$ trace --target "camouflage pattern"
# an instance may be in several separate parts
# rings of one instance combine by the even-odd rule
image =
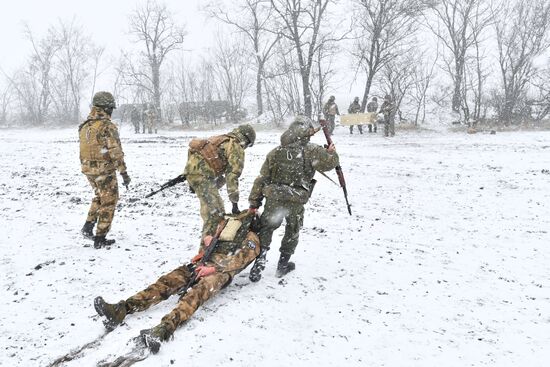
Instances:
[[[146,111],[144,130],[145,130],[145,125],[146,125],[148,133],[151,134],[154,132],[157,133],[156,120],[156,116],[155,112],[153,108],[152,108]]]
[[[140,131],[140,125],[141,119],[139,110],[135,107],[133,107],[131,111],[130,118],[131,121],[134,127],[134,131],[137,135]]]
[[[216,172],[199,153],[188,151],[188,158],[184,173],[191,188],[196,194],[200,202],[200,211],[203,222],[202,236],[214,232],[217,224],[225,212],[223,200],[220,195],[219,190],[226,182],[229,199],[232,203],[238,203],[239,199],[239,184],[238,180],[244,167],[245,153],[243,146],[249,143],[248,138],[245,138],[240,132],[236,134],[233,132],[226,135],[229,139],[219,145],[218,150],[218,154],[220,158],[224,163],[222,172],[218,174]]]
[[[338,107],[336,103],[335,102],[335,97],[331,96],[324,106],[323,108],[323,112],[324,116],[328,123],[328,125],[329,133],[332,135],[335,128],[335,117],[336,115],[340,115]]]
[[[292,254],[298,243],[299,231],[303,224],[304,206],[310,198],[314,183],[313,177],[316,171],[325,172],[333,169],[338,165],[339,159],[337,152],[329,153],[324,147],[308,142],[314,131],[308,118],[298,117],[281,136],[281,145],[268,153],[259,175],[256,179],[249,197],[250,206],[256,208],[260,206],[264,198],[266,198],[265,208],[261,217],[259,235],[262,248],[269,249],[273,232],[282,224],[282,219],[286,220],[285,234],[282,241],[280,251],[285,254]]]
[[[359,103],[359,97],[355,97],[354,101],[351,103],[348,109],[348,113],[352,114],[356,114],[361,112],[361,107]],[[357,125],[359,130],[362,135],[363,131],[363,129],[362,131],[363,126],[359,124],[360,125]],[[354,125],[351,125],[350,128],[350,134],[352,134]]]
[[[93,106],[113,109],[116,108],[116,104],[113,95],[109,92],[103,91],[102,91],[95,93],[95,94],[92,101]]]
[[[384,117],[384,134],[386,137],[395,135],[395,121],[396,107],[392,100],[391,95],[386,95],[383,103],[380,109],[380,113],[382,113]]]
[[[378,109],[378,104],[377,99],[378,98],[374,97],[373,98],[367,105],[367,112],[372,113],[376,113]],[[369,133],[373,132],[373,130],[375,134],[377,131],[377,125],[376,120],[374,123],[370,124],[368,124]]]
[[[81,169],[86,176],[94,192],[94,196],[86,220],[92,223],[98,222],[96,236],[104,236],[110,229],[118,197],[118,186],[116,174],[116,169],[122,174],[126,173],[126,166],[117,128],[111,121],[109,116],[101,107],[93,107],[87,120],[79,128],[80,153]]]
[[[258,236],[248,229],[250,221],[244,220],[242,227],[244,231],[236,236],[234,241],[220,241],[219,249],[212,255],[212,261],[206,263],[207,266],[213,266],[217,269],[214,274],[201,278],[179,301],[176,307],[169,313],[162,318],[161,323],[171,334],[184,322],[190,318],[197,309],[201,305],[230,283],[234,276],[247,267],[259,254],[260,248]],[[176,293],[178,289],[186,285],[192,276],[193,264],[188,264],[177,268],[169,273],[164,275],[144,290],[127,299],[126,306],[128,313],[143,311]],[[246,219],[252,219],[249,214]]]

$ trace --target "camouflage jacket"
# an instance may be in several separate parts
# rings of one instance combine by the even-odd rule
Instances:
[[[227,190],[229,198],[232,203],[237,203],[239,200],[239,185],[238,180],[244,167],[245,156],[245,152],[238,139],[228,133],[229,139],[221,144],[218,149],[219,155],[224,164],[221,174],[217,174],[216,172],[199,153],[193,152],[188,152],[188,158],[184,173],[188,177],[193,175],[202,176],[208,180],[217,181],[220,179],[225,179],[227,186]]]
[[[349,107],[348,109],[348,113],[359,113],[361,109],[361,107],[359,103],[357,102],[352,102]]]
[[[324,106],[323,108],[323,112],[325,116],[331,116],[340,115],[337,104],[334,102],[327,102]]]
[[[251,207],[259,207],[264,197],[273,200],[303,204],[309,200],[313,186],[312,180],[316,171],[325,172],[333,169],[339,164],[339,158],[336,152],[330,153],[324,148],[316,144],[309,143],[309,139],[299,139],[287,130],[281,137],[281,145],[270,152],[261,168],[260,174],[255,181],[249,197],[249,203]]]
[[[385,118],[393,118],[393,117],[395,113],[395,106],[392,101],[385,100],[381,106],[380,109],[380,113],[383,113]]]
[[[251,224],[254,218],[253,214],[245,212],[235,217],[240,218],[241,226],[235,235],[232,241],[220,241],[216,250],[211,257],[210,261],[206,261],[206,265],[216,267],[217,272],[227,273],[232,277],[244,269],[256,258],[260,251],[260,246],[259,239],[256,233],[251,230]]]
[[[367,104],[367,112],[377,112],[378,107],[378,103],[376,101],[372,101]]]
[[[110,120],[110,116],[98,107],[93,107],[86,121],[79,126],[80,155],[81,167],[82,172],[87,175],[101,175],[113,173],[117,170],[122,174],[127,170],[117,128]]]

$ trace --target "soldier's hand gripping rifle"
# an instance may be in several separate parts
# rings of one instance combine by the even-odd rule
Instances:
[[[182,174],[178,176],[161,185],[160,189],[153,191],[145,196],[145,198],[148,198],[166,189],[176,185],[176,184],[184,182],[186,179],[186,175]]]
[[[347,191],[346,184],[341,166],[337,165],[335,169],[337,174],[340,185],[343,191],[348,211],[349,214],[352,215],[351,206],[348,200],[348,196]],[[320,118],[319,123],[321,126],[327,142],[328,146],[334,143],[331,138],[330,133],[328,130],[328,124],[326,120]]]
[[[210,259],[212,255],[218,247],[219,238],[228,221],[227,219],[224,219],[218,226],[215,234],[212,239],[210,243],[206,248],[199,262],[194,265],[195,269],[206,264]],[[184,296],[193,285],[197,282],[198,278],[198,273],[195,271],[193,271],[192,275],[187,284],[178,290],[176,294],[180,295],[180,299]]]

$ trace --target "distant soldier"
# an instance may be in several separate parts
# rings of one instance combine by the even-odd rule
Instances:
[[[361,107],[359,103],[359,97],[355,97],[353,102],[350,105],[348,109],[348,113],[352,114],[356,114],[361,112]],[[358,127],[360,134],[363,134],[363,126],[359,123]],[[354,125],[350,125],[350,134],[353,134],[353,129]]]
[[[331,95],[329,99],[326,103],[323,108],[323,112],[325,119],[326,121],[327,119],[329,132],[332,135],[335,128],[335,117],[336,115],[340,115],[337,104],[335,102],[335,97]]]
[[[281,277],[295,268],[295,264],[289,261],[297,246],[300,230],[303,224],[304,212],[304,205],[308,202],[316,181],[313,178],[316,171],[322,172],[334,169],[340,162],[333,143],[326,149],[319,145],[310,143],[310,138],[317,130],[313,128],[312,122],[308,117],[298,116],[281,137],[281,144],[267,155],[266,159],[261,168],[260,174],[255,181],[249,197],[250,210],[254,211],[261,206],[264,197],[266,198],[265,207],[260,219],[260,229],[259,234],[261,246],[261,251],[250,272],[250,281],[258,281],[261,277],[261,273],[265,268],[267,251],[269,250],[273,233],[285,220],[286,226],[280,249],[280,256],[277,268],[277,276]]]
[[[218,190],[227,182],[227,192],[232,205],[232,213],[238,213],[239,189],[239,178],[244,167],[246,148],[253,146],[257,135],[251,125],[245,124],[236,128],[228,134],[211,137],[207,139],[194,139],[189,143],[188,158],[185,168],[184,173],[191,189],[196,193],[200,202],[200,211],[203,221],[202,236],[214,232],[217,225],[225,212],[224,203]]]
[[[94,239],[94,248],[100,248],[112,244],[116,241],[106,239],[106,235],[110,229],[118,199],[118,186],[116,174],[116,169],[120,172],[125,186],[129,186],[130,180],[127,170],[117,128],[111,121],[111,115],[116,105],[112,94],[108,92],[97,92],[93,98],[93,106],[87,120],[79,126],[80,153],[81,169],[86,176],[95,194],[90,207],[87,218],[82,230],[85,237]],[[97,221],[96,237],[93,236],[93,229]]]
[[[377,97],[373,97],[371,101],[367,104],[367,112],[376,114],[378,109],[378,106]],[[377,131],[377,120],[375,116],[374,122],[372,124],[368,124],[368,129],[370,134],[374,131],[375,134]]]
[[[214,253],[204,265],[199,264],[203,253],[196,255],[190,263],[182,265],[159,278],[156,282],[132,296],[115,304],[109,304],[101,297],[97,297],[94,301],[94,306],[99,315],[104,317],[104,326],[110,331],[121,324],[128,314],[144,311],[166,299],[188,285],[194,272],[197,276],[197,281],[178,302],[175,308],[169,313],[165,315],[156,327],[140,331],[141,339],[154,354],[158,352],[162,342],[168,341],[177,328],[188,320],[198,308],[202,304],[218,293],[223,288],[230,284],[234,276],[247,267],[259,253],[260,246],[254,223],[257,218],[253,215],[245,212],[235,217],[241,222],[236,233],[223,240],[225,229]],[[209,235],[204,237],[205,248],[210,245],[213,236]]]
[[[151,134],[154,132],[157,133],[156,122],[156,116],[155,109],[152,105],[147,111],[146,115],[147,121],[147,125],[148,133]]]
[[[140,114],[138,110],[135,106],[132,106],[132,108],[130,116],[131,123],[133,124],[134,128],[134,132],[137,134],[139,134],[140,130]]]
[[[386,137],[395,135],[395,120],[396,108],[394,103],[393,103],[391,95],[386,94],[384,101],[381,107],[379,112],[383,114],[384,118],[384,134]]]

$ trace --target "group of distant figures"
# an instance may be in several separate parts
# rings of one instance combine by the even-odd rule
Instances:
[[[377,97],[373,97],[370,102],[366,105],[366,113],[363,113],[359,101],[359,97],[355,97],[348,109],[348,115],[341,116],[341,125],[349,125],[350,134],[353,134],[354,126],[357,126],[360,134],[363,134],[363,125],[367,125],[369,133],[376,133],[378,123],[384,123],[384,137],[395,136],[395,123],[396,107],[392,99],[391,95],[386,95],[382,104],[379,109]],[[340,116],[339,110],[334,96],[330,96],[329,100],[325,104],[323,108],[323,114],[328,123],[329,131],[332,135],[335,127],[335,119],[336,115]]]
[[[154,132],[156,135],[157,131],[156,118],[156,114],[154,108],[150,108],[142,110],[139,109],[135,106],[133,106],[130,113],[130,120],[134,128],[135,133],[138,134],[140,133],[140,127],[143,134],[147,133],[151,134]]]

